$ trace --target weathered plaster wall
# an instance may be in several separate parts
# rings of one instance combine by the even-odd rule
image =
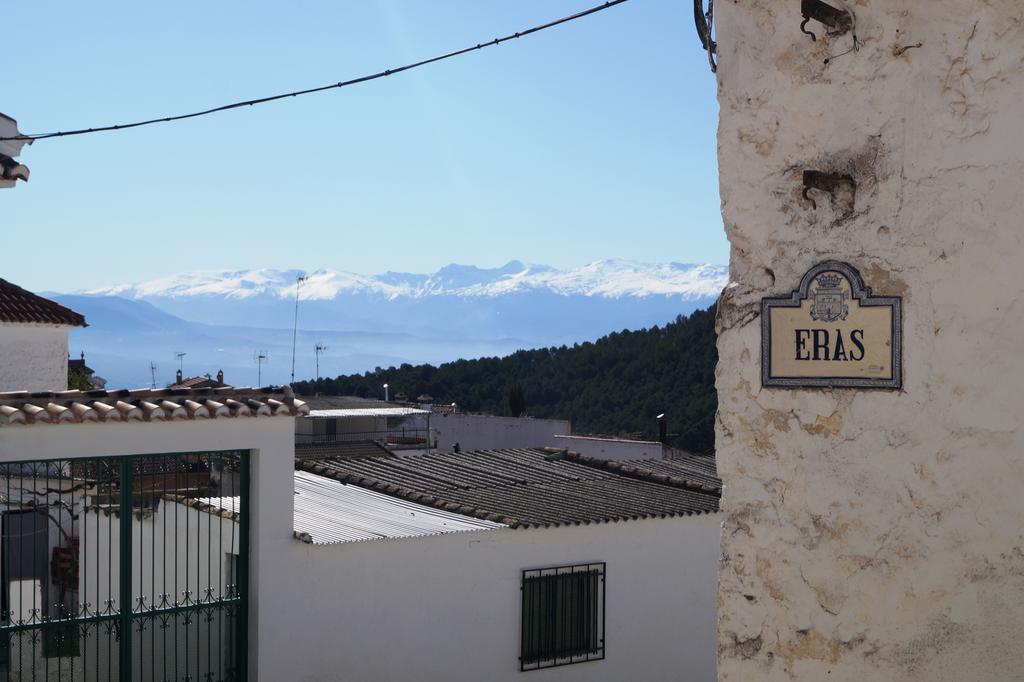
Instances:
[[[0,392],[15,391],[58,391],[67,389],[68,327],[51,325],[23,324],[0,324]]]
[[[798,1],[730,0],[716,3],[721,117],[719,151],[724,224],[732,245],[731,280],[719,309],[717,460],[725,485],[719,604],[720,680],[1024,680],[1024,431],[1020,426],[1024,377],[1024,273],[1024,4],[1017,0],[852,0],[861,50],[824,61],[851,48],[851,35],[823,39],[821,24],[811,23],[819,42],[801,33]],[[809,266],[831,257],[853,263],[876,293],[904,296],[904,390],[898,391],[761,389],[759,299],[789,292]],[[852,210],[816,192],[817,211],[800,196],[803,169],[849,172],[858,184]]]

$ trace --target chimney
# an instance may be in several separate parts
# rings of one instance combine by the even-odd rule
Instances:
[[[659,430],[659,442],[666,446],[667,442],[667,421],[663,412],[656,417],[658,422]]]
[[[182,372],[180,369],[176,371],[176,379],[175,384],[179,384],[182,383],[183,378],[182,376]]]
[[[217,382],[222,383],[224,382],[224,375],[223,370],[219,370],[216,376],[216,378]]]

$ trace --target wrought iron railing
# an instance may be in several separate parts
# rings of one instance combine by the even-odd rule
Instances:
[[[246,672],[249,453],[233,451],[0,463],[0,505],[3,557],[0,567],[0,679],[161,681],[166,680],[245,680]]]

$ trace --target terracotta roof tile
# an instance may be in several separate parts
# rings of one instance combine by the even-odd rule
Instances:
[[[56,302],[32,293],[0,278],[0,322],[36,324],[51,324],[83,327],[87,326],[84,316]]]
[[[27,392],[0,393],[0,427],[45,423],[49,424],[93,422],[168,421],[286,415],[297,416],[308,414],[310,408],[302,401],[295,398],[289,387],[269,388],[163,389],[66,391],[33,393]]]

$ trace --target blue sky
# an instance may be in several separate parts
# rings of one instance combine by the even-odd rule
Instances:
[[[168,125],[37,142],[20,156],[32,171],[31,182],[0,192],[0,276],[35,290],[67,291],[196,269],[257,267],[428,272],[452,261],[492,267],[513,258],[565,267],[612,256],[647,261],[727,262],[728,248],[720,223],[715,145],[715,83],[693,30],[692,7],[675,0],[633,0],[608,11],[523,39],[371,83]],[[35,2],[6,6],[7,52],[20,57],[4,69],[1,111],[17,119],[22,132],[35,133],[148,118],[342,80],[489,39],[597,4],[586,0],[365,0],[357,2]]]

